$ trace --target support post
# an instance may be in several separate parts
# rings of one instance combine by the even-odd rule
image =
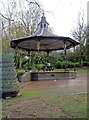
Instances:
[[[76,73],[76,65],[74,65],[74,70]],[[73,47],[74,49],[74,56],[75,54],[75,46]],[[74,57],[74,62],[75,64],[76,60]]]
[[[18,57],[17,59],[18,55],[17,51],[18,49],[18,45],[16,45],[15,52],[15,63],[17,75],[17,79],[19,80],[18,69]]]
[[[28,63],[30,66],[31,62],[30,59],[31,59],[30,55],[30,51],[28,51],[28,59],[29,59]],[[29,67],[28,70],[29,72]]]
[[[47,64],[49,61],[49,51],[47,51]]]
[[[40,41],[37,41],[37,45],[38,55],[38,72],[40,70],[39,61],[39,53],[40,45]]]
[[[67,69],[67,65],[66,52],[66,42],[64,40],[64,58],[65,66],[64,70],[66,73]]]
[[[17,49],[18,51],[18,44],[15,49],[15,61],[16,71],[18,68],[18,60],[17,55],[18,57]]]

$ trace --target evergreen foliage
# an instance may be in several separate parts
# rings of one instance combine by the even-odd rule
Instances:
[[[0,68],[2,71],[2,72],[0,76],[1,76],[2,88],[2,96],[3,98],[8,97],[15,97],[19,91],[18,80],[17,81],[17,76],[14,66],[14,56],[11,54],[3,54],[2,57],[2,61],[0,61]]]

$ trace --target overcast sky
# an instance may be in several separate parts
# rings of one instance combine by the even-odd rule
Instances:
[[[52,27],[55,34],[57,34],[61,36],[71,36],[71,30],[76,27],[76,23],[78,19],[78,13],[83,10],[85,15],[85,23],[87,23],[87,1],[89,0],[39,0],[41,3],[44,9],[44,11],[48,11],[50,12],[45,12],[45,14],[48,24],[49,22],[50,27]]]
[[[72,30],[77,27],[75,26],[78,24],[76,24],[78,21],[78,15],[80,11],[84,11],[85,18],[83,19],[85,19],[85,23],[87,23],[87,4],[88,0],[37,0],[41,3],[42,7],[43,9],[44,7],[44,11],[48,11],[49,12],[45,12],[45,14],[47,21],[48,22],[50,27],[52,27],[54,33],[59,35],[62,36],[67,36],[72,37],[71,33],[71,29]],[[8,1],[7,0],[0,0],[0,4],[1,2],[2,1],[5,3],[4,1]],[[1,5],[0,8],[1,10]]]

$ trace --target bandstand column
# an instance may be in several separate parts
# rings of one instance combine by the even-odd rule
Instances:
[[[49,60],[49,51],[47,51],[47,61],[46,61],[48,64]]]
[[[74,70],[76,73],[76,65],[74,65]],[[73,47],[74,49],[74,56],[75,54],[75,46]],[[76,60],[74,57],[74,62],[75,64]]]
[[[18,45],[16,45],[15,50],[15,65],[17,70],[18,68],[18,57],[17,59],[18,55],[17,51],[18,49]]]
[[[17,75],[17,79],[19,80],[18,71],[18,51],[17,53],[18,49],[18,43],[15,48],[15,63]]]
[[[30,59],[30,51],[28,51],[28,56]],[[30,60],[29,58],[29,62],[30,64]]]
[[[28,62],[30,66],[31,64],[31,53],[32,52],[28,51],[28,57],[29,61]],[[29,70],[29,69],[28,68],[28,70]]]
[[[66,73],[67,69],[67,65],[66,52],[66,42],[64,40],[64,58],[65,66],[64,70]]]
[[[39,61],[40,63],[39,59],[40,61],[39,56],[40,42],[42,41],[37,41],[37,45],[38,55],[38,71],[40,70]]]

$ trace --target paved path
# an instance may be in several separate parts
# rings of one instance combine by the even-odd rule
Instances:
[[[20,83],[20,86],[21,90],[31,90],[35,89],[36,90],[41,89],[56,88],[64,87],[73,86],[87,86],[87,74],[82,75],[84,74],[79,74],[76,79],[62,80],[58,80],[54,81],[56,80],[41,81],[32,81],[28,82]]]

